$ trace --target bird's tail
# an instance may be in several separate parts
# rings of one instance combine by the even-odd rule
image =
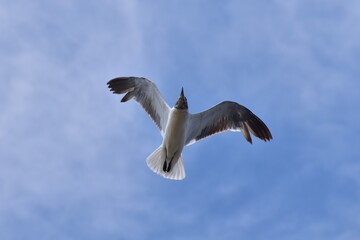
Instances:
[[[179,158],[169,172],[164,172],[163,168],[165,159],[166,159],[166,153],[165,149],[162,144],[161,146],[154,151],[146,160],[148,166],[151,170],[165,178],[176,180],[181,180],[185,178],[185,171],[183,163],[182,156],[179,157]]]

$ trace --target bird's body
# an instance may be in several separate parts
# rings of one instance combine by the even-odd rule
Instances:
[[[199,113],[194,114],[188,113],[188,107],[187,100],[182,89],[179,97],[174,107],[171,109],[161,96],[155,84],[145,78],[131,77],[121,77],[110,80],[108,83],[109,88],[115,93],[120,94],[126,93],[121,101],[125,102],[133,98],[139,102],[160,129],[163,138],[163,142],[147,159],[147,163],[150,169],[166,178],[180,180],[185,178],[185,171],[181,154],[184,147],[213,134],[227,130],[241,131],[248,142],[253,143],[249,132],[265,141],[272,139],[272,135],[266,125],[255,115],[247,108],[235,102],[227,101],[220,103],[209,109]]]
[[[166,155],[166,159],[165,161],[167,166],[170,164],[175,165],[179,158],[185,144],[186,131],[187,127],[188,115],[188,110],[182,109],[173,108],[170,112],[163,140],[163,145],[165,149]],[[165,169],[166,172],[166,166]]]

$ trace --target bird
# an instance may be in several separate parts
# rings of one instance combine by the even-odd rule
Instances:
[[[211,135],[228,130],[235,131],[241,131],[246,140],[252,144],[251,134],[266,142],[272,140],[272,134],[264,122],[247,108],[236,102],[230,101],[224,101],[204,111],[193,114],[188,111],[188,103],[184,93],[183,87],[174,107],[170,108],[168,104],[161,95],[156,85],[151,81],[143,77],[118,77],[111,80],[107,83],[109,89],[115,94],[126,94],[122,97],[121,102],[126,102],[133,98],[139,103],[150,116],[160,130],[163,140],[160,146],[147,157],[146,162],[149,168],[154,172],[165,178],[175,180],[182,180],[186,177],[182,154],[183,148]]]

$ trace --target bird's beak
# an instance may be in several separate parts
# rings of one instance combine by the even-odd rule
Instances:
[[[184,98],[184,95],[183,86],[180,94],[180,97]]]

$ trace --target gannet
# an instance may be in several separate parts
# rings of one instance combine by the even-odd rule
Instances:
[[[206,137],[226,130],[241,131],[247,141],[252,144],[252,141],[250,133],[264,141],[270,141],[272,138],[272,134],[264,122],[247,108],[235,102],[229,101],[224,101],[204,111],[195,114],[189,113],[187,99],[182,88],[178,99],[174,107],[170,108],[161,95],[158,89],[154,83],[147,79],[142,77],[119,77],[110,80],[107,84],[111,91],[116,94],[126,94],[120,101],[125,102],[133,98],[139,103],[150,116],[160,130],[163,140],[161,144],[146,160],[148,166],[151,170],[165,178],[177,180],[181,180],[185,178],[185,172],[184,165],[181,153],[184,147]]]

